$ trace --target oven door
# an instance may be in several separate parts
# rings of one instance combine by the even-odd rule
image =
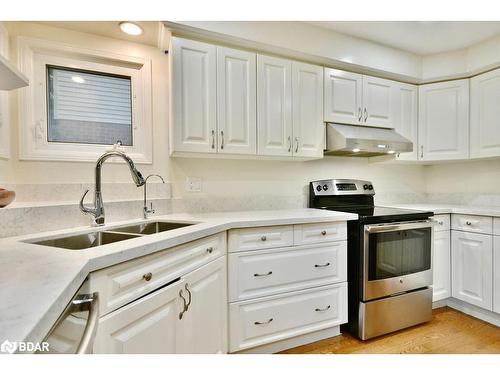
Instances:
[[[433,224],[431,220],[371,225],[364,225],[364,232],[363,299],[365,301],[388,296],[432,285],[432,267],[431,269],[433,246]]]

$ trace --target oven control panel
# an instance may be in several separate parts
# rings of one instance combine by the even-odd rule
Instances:
[[[313,181],[310,183],[313,191],[316,196],[341,195],[375,195],[373,184],[369,181],[361,180],[337,179],[332,179],[328,180],[323,180]]]

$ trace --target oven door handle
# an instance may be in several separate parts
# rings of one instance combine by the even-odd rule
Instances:
[[[370,225],[365,226],[365,231],[369,233],[373,233],[392,232],[396,231],[416,229],[425,228],[432,228],[435,223],[431,220],[423,220],[425,221],[420,221],[404,223],[399,223],[387,225],[388,224]]]

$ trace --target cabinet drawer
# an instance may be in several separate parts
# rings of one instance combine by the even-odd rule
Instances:
[[[230,230],[228,236],[228,244],[229,252],[235,252],[251,250],[281,247],[292,246],[293,244],[293,228],[292,224],[287,226],[280,226],[260,227],[236,229]]]
[[[500,218],[496,217],[494,218],[493,219],[493,234],[499,236],[500,236]]]
[[[312,245],[304,247],[234,253],[229,255],[229,295],[230,301],[243,300],[329,284],[346,281],[347,269],[347,241],[340,241],[321,245]]]
[[[450,215],[448,214],[443,214],[439,215],[436,215],[431,218],[436,223],[434,227],[435,232],[445,231],[449,231],[451,227],[451,222]]]
[[[452,214],[452,229],[457,230],[472,232],[482,233],[487,234],[492,234],[493,222],[492,217],[471,215]]]
[[[310,224],[294,225],[294,245],[302,245],[334,241],[347,239],[347,224],[344,222],[328,222],[326,223],[318,223]]]
[[[90,289],[100,292],[100,316],[104,315],[136,299],[221,256],[226,253],[225,232],[194,241],[143,257],[122,263],[91,273],[89,277]]]
[[[341,283],[331,286],[314,288],[306,291],[294,292],[274,297],[269,297],[230,304],[230,351],[235,352],[323,329],[333,327],[347,322],[347,283]]]

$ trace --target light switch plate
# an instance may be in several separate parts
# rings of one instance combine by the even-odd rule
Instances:
[[[186,182],[186,191],[191,192],[201,192],[202,190],[202,179],[199,177],[187,177]]]

